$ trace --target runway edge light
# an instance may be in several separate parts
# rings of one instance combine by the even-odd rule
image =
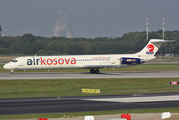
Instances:
[[[100,89],[82,89],[82,93],[100,93]]]

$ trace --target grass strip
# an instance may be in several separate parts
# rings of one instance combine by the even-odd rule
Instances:
[[[107,78],[105,79],[73,79],[65,80],[67,79],[57,80],[45,80],[47,79],[39,80],[0,80],[0,98],[22,98],[43,97],[56,97],[61,96],[59,97],[66,96],[79,96],[100,95],[111,95],[132,94],[137,94],[154,93],[175,92],[179,92],[179,86],[175,85],[175,86],[169,84],[170,81],[179,81],[179,78]],[[100,89],[100,94],[90,94],[82,93],[82,88],[93,89]]]
[[[66,113],[53,113],[37,114],[29,114],[13,115],[0,115],[0,119],[21,119],[36,118],[36,119],[41,118],[60,118],[64,117],[66,118],[70,117],[74,117],[90,115],[106,115],[123,114],[140,113],[159,113],[166,112],[177,113],[179,112],[179,108],[158,108],[160,109],[156,108],[158,109],[142,109],[128,110],[124,110],[108,111],[102,111],[86,112],[82,112]]]

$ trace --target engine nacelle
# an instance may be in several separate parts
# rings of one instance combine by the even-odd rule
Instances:
[[[142,59],[138,58],[121,58],[121,64],[126,64],[133,65],[140,64],[146,62]]]

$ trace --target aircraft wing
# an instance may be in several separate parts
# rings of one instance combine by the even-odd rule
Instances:
[[[78,67],[86,69],[96,69],[109,68],[120,66],[122,65],[81,65]]]

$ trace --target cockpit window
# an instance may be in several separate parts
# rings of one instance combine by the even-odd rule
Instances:
[[[14,59],[9,62],[18,62],[16,61],[18,60]]]

